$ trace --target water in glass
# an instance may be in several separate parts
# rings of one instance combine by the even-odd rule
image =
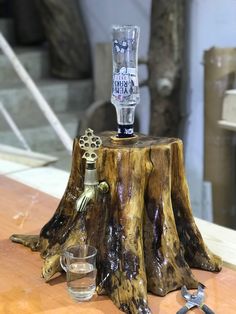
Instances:
[[[74,262],[68,266],[67,273],[67,277],[68,291],[72,298],[78,301],[85,301],[91,299],[91,298],[95,291],[96,285],[96,269],[93,264],[91,264],[87,262]]]

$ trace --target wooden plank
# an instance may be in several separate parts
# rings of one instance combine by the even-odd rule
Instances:
[[[198,218],[195,218],[196,223],[207,245],[211,251],[220,256],[224,260],[224,265],[232,269],[236,270],[236,231],[231,229],[220,226],[203,220]]]
[[[220,120],[218,120],[218,126],[226,130],[236,131],[236,90],[234,89],[235,90],[230,90],[226,91],[224,97],[222,107],[222,119]]]
[[[36,190],[1,176],[0,179],[0,219],[1,223],[0,236],[0,254],[1,258],[0,279],[0,313],[7,314],[30,314],[34,313],[59,314],[69,313],[92,314],[111,314],[121,313],[107,297],[102,297],[94,296],[90,302],[80,303],[76,303],[69,298],[66,291],[65,276],[57,277],[47,284],[40,277],[40,270],[42,263],[38,253],[34,253],[22,246],[11,243],[8,239],[12,233],[36,233],[51,216],[58,205],[59,200]],[[222,272],[218,274],[195,270],[194,273],[198,280],[207,286],[206,293],[206,303],[218,314],[235,314],[236,302],[234,290],[236,283],[236,272],[225,267]],[[176,312],[184,304],[179,291],[168,294],[165,298],[149,295],[149,302],[153,313],[171,314]],[[200,313],[197,309],[190,312],[193,313]]]
[[[222,114],[222,102],[225,92],[230,89],[235,85],[236,58],[236,48],[218,48],[214,47],[205,52],[204,58],[205,68],[205,90],[204,94],[205,108],[205,125],[204,129],[205,133],[204,153],[204,180],[212,183],[213,199],[213,204],[214,222],[232,228],[236,228],[235,213],[235,179],[233,176],[234,172],[233,168],[235,163],[233,141],[233,133],[219,127],[218,122]]]
[[[6,145],[0,144],[0,159],[17,162],[21,164],[24,164],[28,166],[34,167],[38,167],[50,164],[51,163],[58,161],[58,157],[56,157],[39,153],[38,152],[28,151],[14,147]]]
[[[226,91],[224,96],[222,110],[222,120],[224,120],[235,124],[236,122],[236,90],[229,90],[227,91]]]
[[[224,129],[232,131],[236,131],[236,123],[232,122],[229,122],[225,120],[219,120],[218,123],[219,126]]]

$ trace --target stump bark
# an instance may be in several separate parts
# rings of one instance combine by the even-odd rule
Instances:
[[[186,0],[153,0],[151,10],[150,41],[148,63],[148,67],[149,77],[148,82],[150,94],[151,111],[150,130],[150,134],[157,136],[178,136],[181,119],[181,109],[180,111],[182,83],[183,83],[182,72],[184,56],[185,20],[185,14]]]
[[[61,251],[72,244],[86,242],[98,248],[97,266],[98,272],[97,281],[98,293],[107,294],[120,309],[127,313],[151,313],[147,301],[147,290],[161,297],[185,284],[189,289],[197,287],[198,282],[191,272],[191,267],[217,272],[221,270],[221,260],[208,250],[194,221],[191,208],[187,183],[184,170],[182,142],[178,139],[149,137],[140,135],[136,143],[130,143],[126,145],[113,142],[110,137],[114,136],[114,132],[106,132],[101,135],[103,146],[98,153],[97,165],[99,180],[105,180],[111,188],[107,194],[99,195],[95,202],[90,202],[85,212],[75,212],[75,202],[83,191],[84,171],[85,165],[77,137],[74,142],[73,158],[70,178],[64,195],[53,217],[42,229],[39,236],[27,236],[13,235],[12,240],[23,244],[39,251],[44,260],[43,271],[43,276],[47,282],[56,272],[61,271],[59,260]]]

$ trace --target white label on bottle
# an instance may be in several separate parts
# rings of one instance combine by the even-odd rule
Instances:
[[[126,68],[124,67],[120,69],[119,73],[117,73],[113,74],[113,96],[117,98],[117,99],[121,101],[130,96],[133,92],[133,87],[138,85],[138,82],[135,68]]]
[[[122,96],[122,97],[126,97],[130,95],[130,75],[128,74],[114,74],[113,77],[113,95],[117,97]]]

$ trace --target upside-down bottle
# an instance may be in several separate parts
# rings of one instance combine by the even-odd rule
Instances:
[[[111,103],[115,106],[117,114],[118,132],[117,136],[121,138],[132,137],[134,136],[134,125],[135,107],[140,101],[138,77],[138,49],[140,29],[138,26],[128,25],[121,26],[115,25],[112,29],[112,47],[113,65],[112,86]]]

